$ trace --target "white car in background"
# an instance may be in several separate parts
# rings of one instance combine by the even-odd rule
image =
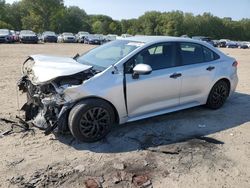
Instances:
[[[65,32],[63,33],[62,34],[58,36],[58,42],[67,43],[76,43],[77,41],[76,36],[72,33]]]
[[[79,31],[76,35],[77,42],[80,43],[84,43],[84,40],[86,36],[90,35],[89,32]]]
[[[118,36],[119,35],[109,34],[105,37],[105,41],[108,42],[112,41],[117,40]]]
[[[112,41],[74,58],[70,58],[38,55],[32,55],[25,61],[22,70],[23,76],[19,83],[19,89],[27,93],[27,102],[22,109],[26,111],[26,120],[31,122],[37,126],[46,129],[46,135],[57,127],[60,131],[69,129],[74,137],[85,142],[92,142],[103,138],[111,130],[112,126],[180,110],[201,105],[205,105],[212,109],[217,109],[223,106],[226,100],[235,90],[238,82],[237,71],[237,61],[233,58],[226,55],[209,44],[195,40],[183,38],[152,36],[144,36],[140,37],[133,37]]]

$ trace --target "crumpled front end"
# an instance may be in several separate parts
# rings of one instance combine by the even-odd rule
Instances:
[[[67,120],[69,111],[74,104],[74,100],[68,97],[64,92],[64,90],[70,87],[82,85],[84,81],[94,76],[95,72],[91,69],[84,70],[80,72],[70,75],[62,75],[42,83],[37,84],[34,80],[37,80],[38,75],[34,74],[33,68],[35,63],[34,59],[30,58],[25,61],[23,68],[23,75],[18,84],[19,90],[27,94],[27,101],[24,105],[21,110],[25,111],[25,120],[31,122],[35,126],[45,130],[45,134],[50,134],[58,125],[58,131],[63,132],[68,131]],[[43,73],[46,74],[46,72]]]

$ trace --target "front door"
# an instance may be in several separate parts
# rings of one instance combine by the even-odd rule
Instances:
[[[144,115],[162,110],[173,107],[179,105],[180,90],[181,82],[181,74],[178,74],[180,69],[177,65],[176,50],[176,43],[164,43],[149,47],[138,54],[126,63],[125,70],[127,98],[127,102],[128,116],[133,117]],[[137,64],[147,64],[151,66],[152,70],[151,74],[147,75],[140,75],[136,78],[132,76],[132,68]]]

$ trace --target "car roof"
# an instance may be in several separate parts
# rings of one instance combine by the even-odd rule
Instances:
[[[140,42],[146,43],[163,42],[174,42],[178,41],[185,42],[191,42],[200,43],[196,41],[198,40],[194,40],[189,38],[176,37],[166,36],[133,36],[135,37],[131,37],[123,39],[121,40],[128,40]]]
[[[157,43],[166,42],[189,42],[199,44],[205,46],[210,49],[211,49],[217,53],[220,54],[221,57],[226,55],[218,49],[214,47],[210,44],[206,42],[201,40],[197,40],[193,39],[180,37],[162,36],[133,36],[135,37],[123,38],[118,40],[127,40],[137,42],[145,43],[145,45],[149,45]]]

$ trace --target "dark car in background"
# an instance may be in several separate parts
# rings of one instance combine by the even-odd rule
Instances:
[[[218,46],[222,48],[225,48],[227,43],[231,40],[225,39],[220,39],[219,42]]]
[[[213,46],[215,46],[215,44],[214,43],[210,37],[200,36],[193,36],[192,39],[196,40],[200,40],[208,43]]]
[[[56,33],[51,31],[46,31],[42,33],[42,41],[45,42],[52,42],[56,43],[58,39]]]
[[[103,44],[106,42],[105,37],[103,34],[93,34],[100,39],[100,43]]]
[[[237,42],[231,41],[230,41],[226,43],[226,48],[238,48],[238,46]]]
[[[34,32],[30,30],[22,30],[21,32],[20,30],[19,39],[21,43],[38,43],[38,37],[35,32]]]
[[[219,47],[219,40],[213,40],[214,45],[212,46],[216,47]]]
[[[84,42],[86,44],[93,44],[98,45],[102,44],[102,41],[99,36],[93,35],[89,35],[85,37]]]
[[[12,37],[12,35],[9,29],[0,29],[0,43],[8,43],[13,42]]]

